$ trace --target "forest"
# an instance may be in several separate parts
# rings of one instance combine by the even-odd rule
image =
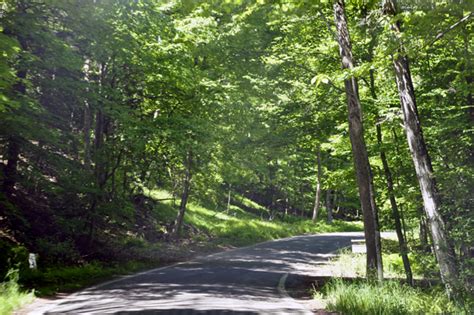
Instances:
[[[411,285],[418,265],[435,270],[431,277],[439,278],[449,299],[462,306],[473,295],[474,267],[474,90],[473,1],[466,0],[170,0],[1,0],[0,9],[0,279],[19,272],[22,285],[29,289],[48,281],[41,273],[54,268],[119,265],[134,260],[154,264],[147,250],[152,247],[166,257],[188,249],[188,243],[244,245],[297,234],[356,229],[360,220],[365,234],[367,279],[382,281],[385,265],[380,230],[394,230],[398,238],[395,248],[407,283]],[[39,271],[33,273],[28,267],[28,253],[37,253]]]

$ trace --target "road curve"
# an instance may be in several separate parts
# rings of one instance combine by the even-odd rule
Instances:
[[[313,314],[309,310],[286,295],[283,287],[287,276],[314,275],[318,268],[318,264],[323,264],[338,249],[349,246],[352,238],[362,238],[364,234],[357,232],[347,232],[300,236],[262,243],[256,245],[207,256],[183,263],[147,271],[101,284],[39,307],[28,313],[33,315],[42,314],[249,314]]]

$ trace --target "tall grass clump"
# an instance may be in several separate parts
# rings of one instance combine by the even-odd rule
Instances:
[[[328,283],[323,290],[326,296],[328,310],[335,311],[345,314],[392,314],[396,315],[409,314],[436,314],[455,313],[456,309],[446,296],[443,291],[432,289],[428,292],[423,291],[395,281],[386,281],[381,284],[364,281],[358,282],[349,282],[337,279]]]
[[[6,277],[7,281],[0,284],[0,314],[10,314],[17,309],[23,305],[28,303],[32,301],[35,295],[31,292],[30,293],[22,292],[18,284],[19,275],[18,270],[10,270]]]

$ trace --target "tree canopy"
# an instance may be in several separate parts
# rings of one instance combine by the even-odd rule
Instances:
[[[403,115],[395,66],[400,57],[410,61],[410,74],[417,107],[417,123],[421,126],[439,201],[439,211],[461,280],[471,276],[474,221],[474,96],[473,6],[471,1],[389,1],[357,0],[345,2],[345,16],[352,46],[353,66],[342,67],[333,5],[344,1],[260,0],[160,0],[110,1],[4,0],[0,5],[0,222],[1,237],[19,243],[57,263],[71,264],[94,258],[116,238],[136,230],[138,204],[152,189],[166,190],[181,201],[175,210],[184,216],[188,200],[224,207],[233,194],[244,196],[265,206],[271,212],[265,220],[296,215],[311,218],[316,197],[329,219],[356,220],[366,212],[359,196],[358,160],[354,163],[346,101],[347,83],[357,81],[368,173],[373,183],[373,202],[377,223],[383,230],[398,227],[406,234],[425,231],[432,220],[424,211],[423,193],[405,134],[408,124]],[[179,238],[180,220],[163,223],[165,230]],[[391,15],[386,13],[387,2],[398,7]],[[397,206],[399,220],[394,220],[393,203]],[[327,220],[320,212],[316,220]]]

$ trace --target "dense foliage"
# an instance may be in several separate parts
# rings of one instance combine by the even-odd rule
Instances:
[[[331,1],[253,1],[249,0],[177,1],[156,0],[112,1],[6,0],[0,4],[0,184],[0,245],[4,261],[23,254],[18,245],[41,255],[45,264],[75,264],[94,259],[112,260],[110,248],[120,239],[149,236],[150,190],[168,190],[179,201],[174,210],[183,214],[189,199],[224,209],[229,202],[245,209],[240,195],[256,201],[270,211],[261,215],[262,220],[290,220],[293,215],[309,217],[313,211],[319,160],[322,195],[320,202],[329,216],[350,221],[361,217],[349,137],[343,80],[353,76],[358,78],[367,148],[373,175],[381,227],[391,229],[394,224],[380,151],[384,152],[394,180],[394,194],[409,243],[421,240],[420,250],[429,250],[423,206],[404,133],[392,61],[400,51],[391,29],[392,18],[383,15],[380,1],[347,1],[346,10],[356,68],[341,71]],[[401,1],[403,11],[393,19],[403,21],[402,42],[410,60],[420,118],[442,200],[442,211],[464,280],[472,275],[474,176],[474,130],[472,20],[472,3],[461,1]],[[152,222],[152,239],[167,239],[171,233],[179,237],[180,227],[173,227],[173,222]]]

